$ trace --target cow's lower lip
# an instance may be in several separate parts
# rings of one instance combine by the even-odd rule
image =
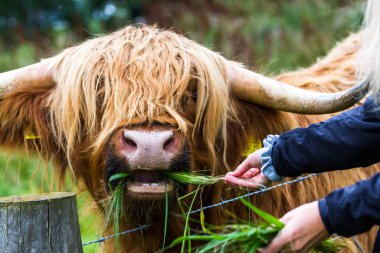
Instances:
[[[166,192],[170,192],[174,190],[173,183],[170,181],[163,180],[165,181],[161,181],[152,183],[146,183],[135,181],[128,181],[127,186],[126,186],[129,193],[146,194],[165,194]]]
[[[160,199],[164,197],[166,193],[172,193],[176,188],[174,182],[167,177],[161,170],[145,170],[141,169],[125,173],[126,177],[121,177],[108,183],[109,189],[112,194],[112,189],[116,189],[118,186],[122,186],[127,194],[134,198],[158,198]]]

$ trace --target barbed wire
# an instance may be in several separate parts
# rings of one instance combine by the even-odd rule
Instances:
[[[275,185],[271,187],[261,189],[257,191],[246,194],[233,198],[226,200],[224,200],[218,203],[205,206],[199,209],[188,212],[188,214],[192,214],[201,212],[201,210],[204,210],[227,204],[247,197],[263,193],[284,186],[300,182],[310,178],[319,174],[315,173],[314,173],[303,177],[300,177],[296,179]],[[144,230],[150,226],[152,226],[147,224],[145,225],[121,232],[100,238],[97,240],[92,241],[82,244],[82,246],[85,246],[97,243],[101,243],[109,239],[127,234],[138,231]]]
[[[224,200],[218,203],[209,205],[190,212],[187,212],[191,214],[202,212],[200,211],[223,205],[251,196],[259,194],[287,185],[303,181],[314,176],[319,175],[315,173],[312,174],[307,175],[309,176],[300,177],[294,180],[275,185],[271,187],[261,189],[261,190],[256,191],[249,193],[233,198],[226,200]]]
[[[142,226],[128,230],[114,234],[100,238],[97,240],[92,241],[82,244],[82,247],[85,246],[97,243],[101,243],[109,239],[127,234],[138,231],[144,230],[150,226],[151,225],[144,225]]]

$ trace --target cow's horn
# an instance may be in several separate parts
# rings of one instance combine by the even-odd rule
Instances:
[[[54,73],[57,60],[56,56],[51,58],[45,59],[37,63],[24,67],[10,71],[2,73],[0,73],[0,90],[10,88],[15,85],[25,84],[29,85],[38,86],[49,87],[54,85]]]
[[[310,91],[295,87],[266,77],[248,70],[233,62],[227,62],[227,69],[231,86],[232,93],[239,99],[266,107],[283,111],[305,114],[320,114],[336,112],[343,110],[351,106],[361,99],[368,92],[369,84],[368,80],[363,81],[349,89],[335,93],[323,93]]]

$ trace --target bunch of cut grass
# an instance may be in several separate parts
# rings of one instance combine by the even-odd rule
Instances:
[[[114,230],[115,233],[119,232],[118,219],[119,215],[123,212],[116,209],[121,208],[120,204],[122,200],[123,189],[124,189],[127,182],[128,178],[133,172],[129,172],[127,173],[117,173],[111,176],[109,180],[109,188],[111,192],[111,198],[109,212],[107,216],[107,220],[114,220],[114,225],[115,223]],[[174,182],[180,184],[191,184],[198,185],[197,190],[189,194],[194,194],[194,192],[196,197],[201,186],[211,185],[223,180],[223,176],[216,177],[212,176],[197,174],[192,173],[183,171],[177,172],[166,171],[162,170],[161,173]],[[165,247],[165,241],[167,228],[169,203],[168,198],[168,194],[166,191],[165,204],[164,231],[163,250]],[[190,234],[189,220],[190,216],[189,214],[184,214],[185,223],[184,236],[189,236]],[[186,244],[184,241],[181,248],[181,253],[185,251]],[[188,242],[188,250],[191,250],[191,242]],[[191,203],[190,210],[193,205],[195,200],[195,196]],[[117,186],[113,188],[113,187],[116,183]]]
[[[162,171],[162,173],[175,182],[180,183],[190,184],[199,185],[211,185],[223,180],[224,176],[211,176],[199,174],[188,172],[182,171],[178,172]]]
[[[183,171],[175,172],[163,170],[160,170],[162,171],[158,171],[173,181],[177,183],[187,184],[202,185],[211,185],[223,180],[224,176],[211,176],[199,174]],[[117,173],[111,176],[109,180],[110,183],[114,182],[118,180],[124,180],[128,178],[134,172],[131,172],[127,173]]]
[[[124,195],[124,189],[126,185],[126,178],[132,173],[117,173],[117,174],[110,176],[108,188],[110,192],[110,197],[104,205],[105,210],[107,210],[106,217],[106,223],[108,226],[112,225],[115,234],[120,232],[120,226],[119,221],[124,215],[123,209]],[[119,245],[118,236],[115,239],[115,245]],[[118,253],[118,248],[117,251]]]
[[[118,173],[111,176],[109,180],[109,189],[111,194],[107,204],[106,225],[112,225],[114,234],[120,233],[120,219],[124,217],[123,207],[124,197],[124,190],[126,186],[127,181],[126,179],[133,173]],[[165,213],[164,220],[165,218],[164,229],[164,234],[163,247],[165,246],[165,242],[167,230],[169,203],[168,193],[166,191],[165,202]],[[115,238],[115,248],[116,252],[119,252],[119,238],[117,235]]]
[[[222,226],[217,226],[210,229],[206,228],[204,222],[204,214],[202,210],[200,217],[203,230],[205,234],[199,235],[185,235],[176,239],[171,243],[170,247],[173,247],[181,243],[195,241],[203,241],[208,242],[196,249],[190,249],[189,252],[196,251],[198,253],[208,253],[217,251],[222,253],[229,252],[244,252],[255,253],[260,248],[267,246],[270,242],[284,226],[282,222],[273,216],[257,208],[243,198],[242,201],[250,210],[254,212],[264,220],[258,224],[254,224],[248,221],[242,224],[233,224]],[[310,252],[321,253],[335,253],[341,251],[346,246],[343,241],[339,240],[328,239],[314,247]],[[212,232],[214,231],[223,231],[221,232]]]
[[[126,185],[126,178],[132,173],[118,173],[111,176],[109,180],[109,190],[111,194],[109,199],[105,206],[107,211],[106,218],[106,224],[108,225],[112,224],[114,228],[114,232],[118,234],[120,227],[119,221],[122,216],[124,216],[123,210],[124,194],[124,189]]]
[[[107,226],[113,226],[113,230],[114,234],[116,234],[120,232],[120,221],[124,215],[125,215],[123,211],[124,195],[124,190],[125,184],[124,180],[122,180],[113,188],[109,187],[111,195],[106,206],[107,213],[106,214],[106,222]],[[114,240],[115,240],[115,248],[116,252],[119,252],[119,238],[117,235]]]

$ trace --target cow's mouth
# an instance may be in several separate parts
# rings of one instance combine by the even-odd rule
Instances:
[[[122,185],[123,188],[126,189],[129,194],[136,194],[136,196],[141,196],[141,194],[148,195],[163,195],[167,192],[171,192],[174,190],[174,186],[173,182],[165,176],[165,174],[158,170],[138,170],[128,173],[121,173],[121,176],[125,174],[125,177],[121,177],[119,179],[110,181],[108,180],[109,190],[115,189],[118,186]]]
[[[142,194],[140,193],[149,194],[163,194],[173,191],[173,182],[166,177],[159,171],[152,171],[140,170],[138,171],[134,171],[130,176],[127,181],[126,185],[128,192]]]
[[[110,154],[107,159],[106,166],[105,184],[107,192],[112,195],[117,186],[122,190],[126,198],[142,200],[147,200],[151,199],[156,200],[164,200],[167,192],[171,196],[177,194],[181,195],[187,191],[187,184],[171,180],[171,173],[174,173],[182,171],[191,171],[191,165],[188,150],[184,150],[180,155],[172,159],[169,165],[159,166],[149,165],[151,166],[137,165],[131,166],[126,162],[125,158],[119,158],[118,156],[112,155],[115,151],[111,149]],[[126,176],[118,177],[114,177],[119,174],[123,174]]]

